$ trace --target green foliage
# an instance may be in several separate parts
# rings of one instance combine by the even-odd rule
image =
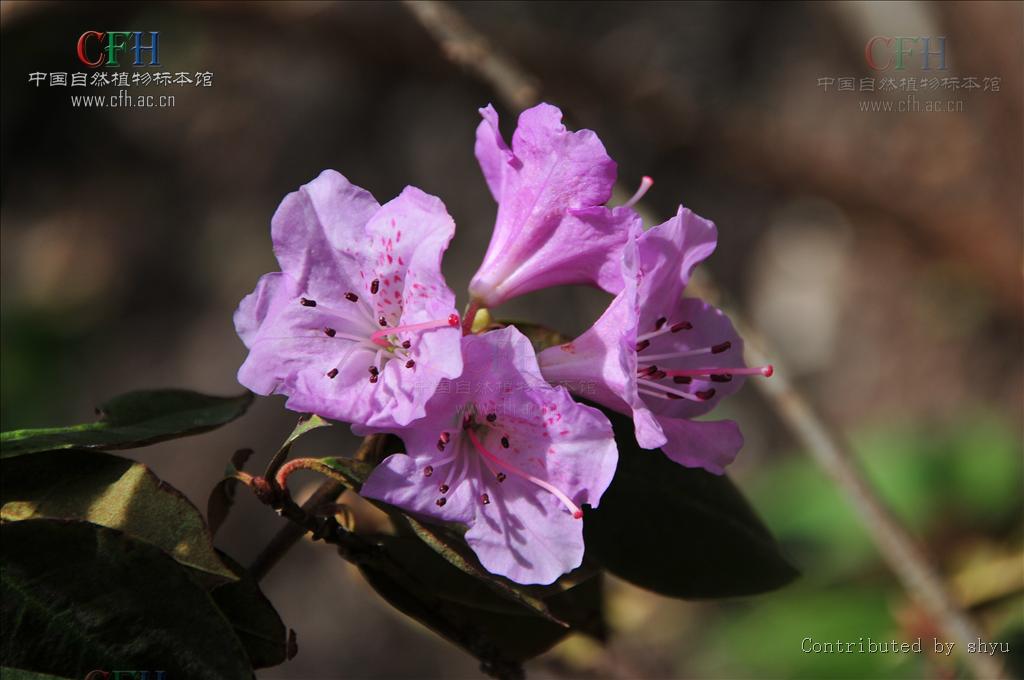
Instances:
[[[35,519],[0,525],[4,548],[2,579],[2,639],[0,649],[4,664],[28,670],[82,678],[93,669],[165,670],[168,676],[201,679],[238,679],[252,676],[245,650],[227,620],[206,591],[163,551],[115,530],[85,522]]]
[[[3,434],[2,519],[5,545],[3,631],[4,674],[47,673],[79,678],[93,668],[165,670],[169,677],[210,678],[251,677],[252,670],[282,663],[291,654],[285,627],[251,575],[212,545],[211,534],[197,508],[143,465],[99,450],[131,447],[211,429],[244,413],[252,395],[224,399],[177,390],[126,394],[103,405],[98,423]],[[548,586],[524,586],[486,572],[465,541],[463,526],[424,523],[389,504],[373,501],[390,519],[390,532],[316,521],[358,567],[370,585],[392,605],[479,658],[487,671],[504,678],[521,674],[520,663],[539,654],[574,632],[603,640],[606,634],[602,590],[604,569],[651,590],[674,597],[719,597],[760,592],[781,586],[795,576],[770,535],[728,479],[676,466],[658,452],[637,450],[629,420],[611,413],[620,449],[620,468],[599,509],[587,508],[584,523],[588,546],[583,566]],[[208,510],[214,528],[225,520],[238,480],[254,484],[260,497],[294,519],[304,513],[267,481],[240,472],[250,451],[239,451],[211,496]],[[337,457],[304,460],[298,465],[325,474],[357,493],[379,459],[401,443],[392,437],[363,448],[366,460]],[[330,423],[313,416],[302,419],[268,464],[268,479],[281,468],[295,439]]]
[[[47,518],[82,520],[119,530],[133,538],[152,544],[183,564],[221,582],[236,579],[235,574],[225,566],[214,550],[205,522],[196,507],[173,488],[161,482],[145,465],[105,453],[73,450],[43,453],[15,458],[4,463],[4,479],[0,493],[0,516],[5,521]]]
[[[17,430],[0,434],[0,458],[9,458],[21,455],[61,449],[113,449],[132,448],[214,429],[242,415],[247,409],[253,398],[249,392],[236,397],[215,397],[184,390],[155,390],[128,393],[110,400],[97,409],[100,419],[96,422],[64,427]]]
[[[775,540],[728,478],[676,465],[660,452],[640,449],[635,443],[631,420],[619,414],[606,412],[613,424],[619,449],[619,463],[613,483],[601,500],[599,507],[586,512],[584,524],[587,555],[616,576],[664,595],[683,598],[710,598],[749,595],[782,587],[798,575],[782,555]]]

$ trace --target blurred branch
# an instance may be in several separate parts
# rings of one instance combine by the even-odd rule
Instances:
[[[966,653],[968,645],[983,637],[975,624],[960,607],[917,543],[885,506],[857,464],[854,455],[840,433],[826,422],[822,416],[786,377],[784,371],[778,371],[771,379],[754,381],[772,407],[802,444],[812,458],[833,480],[856,510],[883,557],[908,591],[924,606],[948,637],[956,643],[976,678],[1007,678],[1000,665],[992,657]],[[408,0],[403,4],[441,46],[448,58],[491,86],[506,106],[520,111],[539,102],[538,80],[525,73],[508,57],[495,50],[486,38],[469,25],[450,4],[433,1],[414,2]],[[766,342],[746,325],[735,311],[728,312],[744,339],[748,361],[753,365],[772,363],[776,354]],[[654,223],[640,210],[646,224]]]

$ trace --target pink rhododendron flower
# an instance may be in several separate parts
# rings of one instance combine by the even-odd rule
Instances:
[[[440,270],[441,257],[454,233],[454,223],[440,200],[410,186],[383,207],[366,191],[354,185],[330,169],[283,200],[272,220],[273,247],[282,271],[262,276],[254,292],[242,300],[234,318],[237,332],[250,351],[237,376],[241,383],[258,394],[287,394],[289,409],[371,426],[404,425],[424,415],[424,405],[442,379],[458,377],[462,370],[459,323],[452,291],[446,286]]]
[[[640,219],[628,205],[611,209],[606,207],[616,176],[616,166],[595,133],[589,130],[570,132],[564,127],[560,110],[548,104],[542,104],[522,112],[509,148],[499,130],[497,113],[490,105],[480,110],[484,119],[477,128],[475,152],[491,192],[499,206],[494,231],[484,259],[469,286],[474,303],[491,308],[515,296],[554,285],[590,284],[616,294],[622,287],[620,252],[632,225]]]
[[[684,299],[682,295],[694,267],[712,253],[717,242],[714,224],[681,207],[675,217],[639,236],[623,253],[625,286],[596,324],[573,342],[544,350],[538,359],[545,378],[554,383],[592,387],[581,391],[582,396],[633,417],[637,442],[645,449],[661,448],[668,457],[684,466],[701,467],[720,475],[742,447],[743,437],[733,421],[698,421],[692,419],[711,411],[719,400],[739,389],[747,375],[771,375],[772,367],[746,368],[742,361],[742,342],[724,313],[697,299]]]
[[[532,344],[514,327],[462,338],[466,370],[458,381],[444,380],[426,408],[426,416],[407,428],[392,430],[403,439],[407,453],[390,456],[374,470],[360,493],[435,520],[463,523],[469,526],[465,538],[487,570],[524,584],[547,584],[580,565],[584,551],[581,505],[596,506],[615,473],[618,455],[610,423],[598,410],[575,402],[564,388],[548,386],[540,374]],[[371,429],[355,428],[360,434]]]

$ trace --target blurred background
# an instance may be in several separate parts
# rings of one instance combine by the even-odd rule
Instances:
[[[503,3],[455,4],[468,21],[538,78],[543,98],[564,108],[569,126],[597,130],[630,188],[646,173],[656,180],[644,203],[666,219],[680,202],[717,223],[721,240],[708,266],[725,301],[743,312],[778,348],[778,363],[851,438],[874,483],[924,544],[962,602],[981,622],[989,641],[1009,642],[1018,675],[1024,643],[1022,412],[1022,5],[1018,3]],[[95,404],[126,390],[175,385],[223,395],[240,391],[234,375],[246,352],[231,326],[232,311],[262,273],[276,269],[269,238],[269,220],[282,196],[333,167],[386,202],[409,183],[442,197],[459,228],[443,267],[460,300],[488,242],[495,209],[472,154],[478,108],[494,100],[508,135],[516,118],[486,85],[454,66],[402,5],[379,3],[2,3],[0,235],[2,342],[2,429],[91,421]],[[798,447],[758,393],[748,387],[719,410],[740,422],[748,442],[731,472],[804,575],[781,592],[750,599],[705,603],[672,601],[610,579],[607,592],[613,639],[607,650],[574,638],[527,666],[532,677],[723,678],[958,677],[957,660],[930,655],[804,654],[801,639],[911,638],[936,635],[934,623],[904,595],[842,497]],[[476,662],[389,608],[327,547],[303,542],[264,581],[265,591],[298,636],[299,656],[260,678],[478,677]],[[213,72],[212,88],[148,88],[147,93],[177,95],[174,108],[74,109],[69,88],[32,85],[29,73],[85,71],[74,51],[83,30],[158,30],[164,71]],[[261,467],[296,421],[277,398],[263,398],[240,421],[210,434],[133,452],[202,508],[233,450],[251,446]],[[526,296],[499,310],[502,317],[537,319],[572,335],[588,327],[609,300],[596,291],[567,287]],[[281,526],[281,520],[253,500],[242,498],[217,540],[221,548],[246,564]],[[901,70],[872,71],[864,50],[872,36],[946,36],[945,71],[922,71],[919,42]],[[299,453],[350,453],[358,441],[339,426],[301,440]],[[978,87],[909,90],[908,78],[975,78]],[[894,52],[876,43],[876,66]],[[918,110],[896,111],[899,101],[918,101]],[[109,88],[79,88],[85,94],[115,93]],[[953,111],[925,110],[932,99]]]

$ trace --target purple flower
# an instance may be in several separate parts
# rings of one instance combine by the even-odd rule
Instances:
[[[596,505],[613,477],[618,455],[609,421],[597,410],[575,402],[564,388],[549,386],[540,375],[532,344],[514,326],[480,335],[465,336],[462,340],[466,371],[458,381],[444,380],[426,408],[426,416],[409,427],[395,431],[405,442],[406,453],[390,456],[374,470],[362,488],[361,495],[382,500],[429,519],[467,524],[466,540],[487,570],[524,584],[548,584],[581,564],[584,550],[581,505]],[[370,428],[355,428],[358,433],[369,433]]]
[[[282,271],[263,275],[254,292],[242,300],[234,318],[237,332],[250,351],[237,376],[241,383],[258,394],[286,394],[288,409],[373,426],[404,425],[424,415],[424,405],[442,379],[456,377],[462,372],[459,323],[452,294],[440,272],[441,257],[454,233],[454,223],[440,200],[410,186],[383,207],[367,192],[330,169],[283,200],[272,220],[273,248]]]
[[[499,205],[494,232],[484,260],[470,283],[470,292],[475,304],[491,307],[516,296],[549,286],[569,284],[591,284],[616,294],[622,287],[620,253],[632,225],[640,219],[628,205],[612,209],[602,206],[609,199],[616,176],[616,166],[593,130],[567,131],[561,121],[561,110],[545,103],[522,112],[509,149],[498,127],[498,113],[489,105],[479,111],[484,119],[477,128],[475,152],[490,190]]]
[[[692,419],[711,411],[719,400],[738,390],[747,375],[771,375],[772,367],[746,368],[742,361],[742,342],[724,313],[697,299],[681,298],[694,267],[712,253],[717,242],[714,224],[681,207],[675,217],[637,237],[634,246],[623,249],[624,287],[594,326],[572,342],[544,350],[538,358],[544,376],[553,383],[582,386],[578,391],[585,397],[633,417],[637,442],[642,448],[661,448],[669,458],[685,466],[700,467],[720,475],[742,447],[743,437],[733,421],[698,421]]]

